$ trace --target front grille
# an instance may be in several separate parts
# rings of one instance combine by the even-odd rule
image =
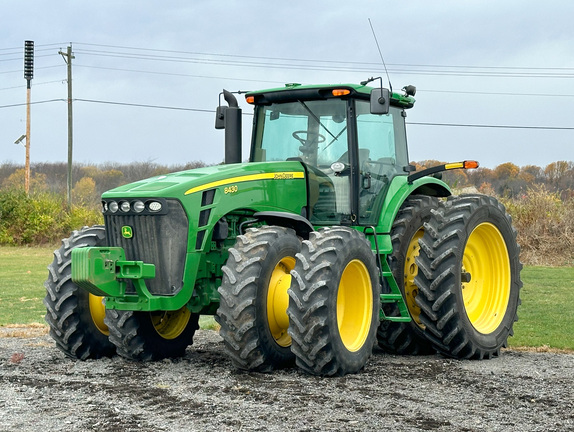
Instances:
[[[105,220],[107,241],[110,246],[123,247],[127,260],[141,261],[155,265],[156,273],[156,278],[146,280],[146,284],[150,292],[155,295],[173,295],[181,290],[183,283],[183,276],[187,249],[188,229],[188,222],[186,214],[180,202],[175,200],[167,200],[168,208],[165,214],[150,215],[124,214],[105,214]],[[133,235],[130,239],[122,236],[122,229],[125,225],[131,227]],[[132,282],[128,281],[128,292],[135,292]]]

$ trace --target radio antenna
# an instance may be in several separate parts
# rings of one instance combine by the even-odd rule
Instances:
[[[385,71],[389,84],[391,95],[392,93],[392,86],[388,72],[382,53],[379,44],[370,18],[368,18],[369,24],[376,43],[377,48],[381,58]]]

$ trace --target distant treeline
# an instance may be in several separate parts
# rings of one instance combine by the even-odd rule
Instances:
[[[162,174],[205,166],[203,162],[194,161],[180,166],[168,166],[147,162],[125,164],[75,165],[73,172],[72,208],[68,208],[66,199],[67,167],[66,163],[48,163],[32,164],[31,171],[30,195],[24,193],[24,170],[22,166],[8,163],[0,165],[0,245],[28,245],[53,244],[68,236],[74,229],[103,222],[100,206],[100,196],[105,191],[121,185]],[[476,192],[497,196],[506,207],[518,232],[518,240],[521,246],[521,258],[525,264],[540,265],[574,265],[574,162],[558,161],[543,167],[531,166],[519,167],[511,163],[502,164],[493,169],[481,168],[474,170],[451,170],[443,173],[443,179],[454,189],[455,193]],[[420,169],[441,163],[437,161],[425,161],[414,164]]]
[[[114,163],[90,164],[75,163],[72,168],[73,202],[80,205],[99,204],[102,193],[113,188],[143,179],[172,172],[187,170],[207,166],[203,161],[193,161],[179,165],[162,165],[151,162],[134,162],[127,164]],[[45,192],[67,195],[67,163],[46,163],[35,163],[31,165],[30,191],[35,192]],[[0,167],[0,189],[24,187],[24,166],[11,163],[2,163]]]
[[[472,170],[453,170],[443,173],[443,180],[453,187],[458,189],[473,187],[481,192],[509,198],[518,198],[525,194],[527,190],[537,186],[544,186],[545,190],[558,193],[561,199],[565,200],[574,197],[574,161],[557,161],[549,164],[545,167],[530,165],[520,167],[510,162],[501,164],[492,169],[482,167]],[[414,163],[417,169],[427,168],[445,163],[433,160],[428,160]]]
[[[510,162],[501,164],[493,169],[481,167],[475,170],[454,170],[443,173],[443,179],[452,187],[459,189],[473,187],[480,191],[510,198],[519,197],[534,186],[544,186],[546,190],[558,193],[561,199],[565,200],[574,196],[574,161],[556,161],[544,167],[529,165],[520,167]],[[179,165],[163,165],[152,162],[135,162],[127,164],[112,163],[94,164],[74,164],[72,171],[74,194],[81,204],[97,203],[101,194],[109,189],[146,178],[163,174],[206,166],[203,161],[194,161]],[[65,194],[67,190],[67,163],[34,163],[31,167],[31,188],[36,191],[42,191]],[[0,188],[17,187],[24,184],[24,166],[12,163],[2,163],[0,167]],[[427,160],[413,163],[419,169],[426,168],[444,163],[436,160]]]

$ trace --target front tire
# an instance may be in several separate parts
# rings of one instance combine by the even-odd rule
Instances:
[[[294,365],[294,356],[291,352],[291,338],[287,332],[289,321],[287,314],[288,297],[287,291],[291,283],[291,271],[295,265],[295,256],[300,250],[301,244],[294,230],[278,226],[263,226],[249,229],[246,233],[237,237],[235,246],[229,249],[229,257],[226,264],[222,269],[224,274],[220,289],[220,304],[215,318],[221,326],[220,333],[224,341],[226,351],[235,367],[244,370],[266,372],[275,369]]]
[[[510,217],[503,206],[495,198],[482,195],[465,195],[449,198],[444,208],[438,210],[425,227],[425,233],[421,241],[421,251],[418,259],[419,273],[415,281],[419,287],[419,294],[416,300],[421,309],[421,321],[425,326],[426,335],[438,351],[448,356],[467,359],[491,358],[498,355],[501,347],[506,346],[507,338],[513,334],[513,324],[517,319],[517,309],[520,303],[519,292],[522,285],[520,274],[522,266],[519,260],[520,249],[516,241],[516,232],[512,226]]]
[[[362,369],[371,355],[376,338],[380,304],[380,287],[377,268],[371,246],[362,233],[346,227],[333,227],[310,233],[310,239],[303,241],[302,250],[297,256],[297,262],[292,274],[288,312],[290,322],[289,333],[293,339],[292,350],[296,356],[296,362],[299,367],[310,374],[328,376],[356,373]]]
[[[117,353],[127,359],[137,361],[152,361],[183,356],[187,347],[192,344],[195,331],[199,328],[198,321],[200,315],[192,313],[185,307],[175,311],[165,311],[143,312],[112,310],[106,310],[105,322],[110,331],[110,340],[117,348]]]
[[[71,251],[76,248],[85,247],[95,247],[105,245],[105,226],[96,225],[92,227],[85,227],[78,231],[74,231],[71,237],[62,241],[62,246],[54,252],[54,261],[48,266],[49,276],[44,284],[47,292],[43,302],[47,310],[45,318],[50,327],[50,335],[55,340],[57,347],[69,357],[82,360],[113,356],[115,352],[115,347],[108,339],[109,330],[104,322],[105,308],[102,297],[95,296],[80,288],[74,284],[71,278]]]

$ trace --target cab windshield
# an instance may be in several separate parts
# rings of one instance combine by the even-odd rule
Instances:
[[[337,162],[347,150],[347,141],[346,102],[338,99],[315,101],[300,101],[288,103],[272,104],[259,109],[257,140],[254,151],[254,161],[284,161],[290,159],[300,160],[311,166],[322,168],[329,168],[333,162]]]
[[[252,157],[254,161],[274,161],[297,160],[305,163],[308,169],[309,200],[308,217],[313,224],[335,224],[351,221],[350,174],[341,175],[330,168],[334,162],[348,163],[348,140],[346,111],[348,102],[338,99],[313,101],[299,101],[259,107],[257,114],[257,126]]]

